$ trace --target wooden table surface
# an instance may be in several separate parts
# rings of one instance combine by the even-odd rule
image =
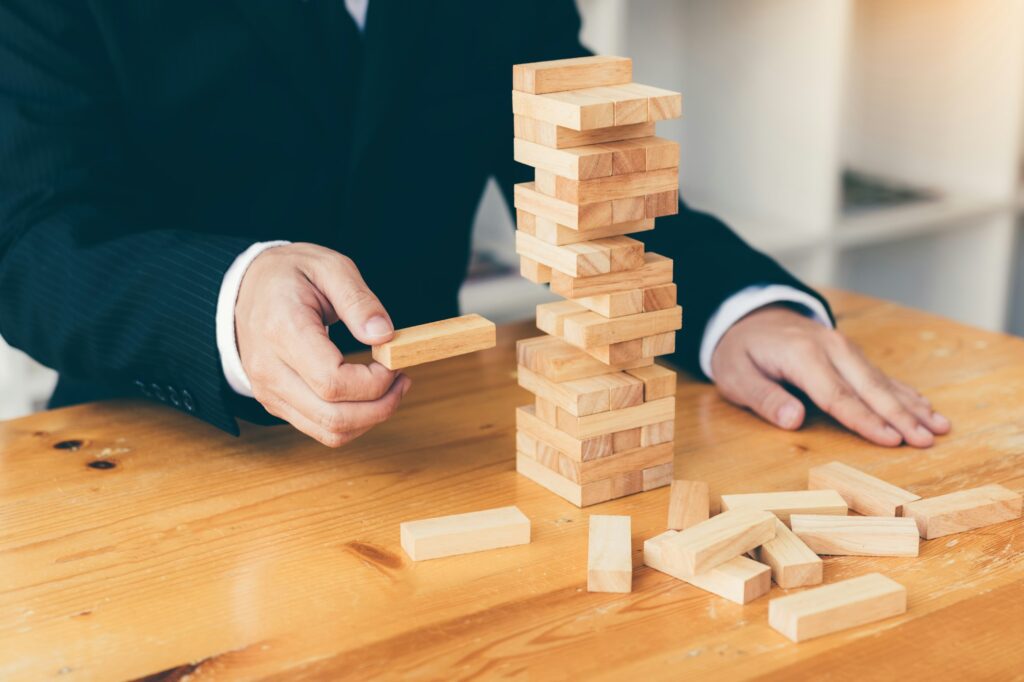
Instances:
[[[328,450],[284,427],[247,427],[237,440],[177,412],[144,402],[97,403],[0,423],[0,679],[323,679],[389,677],[460,679],[479,677],[614,679],[682,678],[872,678],[957,676],[962,680],[1020,678],[1024,672],[1024,522],[1016,521],[922,543],[920,558],[825,558],[826,583],[878,570],[909,587],[907,615],[796,645],[767,626],[767,597],[741,607],[647,568],[637,568],[631,595],[586,593],[587,516],[592,513],[632,514],[635,564],[641,566],[641,542],[665,529],[667,488],[579,510],[514,472],[514,407],[530,399],[514,382],[514,338],[535,333],[525,324],[501,329],[497,349],[410,370],[415,383],[397,417],[342,450]],[[863,297],[833,293],[841,325],[884,369],[920,387],[954,423],[954,431],[929,450],[873,448],[819,416],[800,432],[784,433],[723,402],[708,384],[680,381],[676,425],[676,476],[709,481],[713,493],[802,489],[810,466],[838,458],[926,497],[993,481],[1024,492],[1024,342]],[[533,521],[530,545],[419,563],[410,562],[399,547],[400,521],[515,504]]]

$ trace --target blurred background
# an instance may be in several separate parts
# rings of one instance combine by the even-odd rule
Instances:
[[[585,44],[597,52],[633,57],[634,80],[683,92],[684,118],[659,124],[658,134],[682,143],[681,190],[688,203],[719,215],[756,247],[765,250],[811,284],[845,288],[905,303],[988,329],[1024,334],[1024,203],[1024,0],[579,0]],[[511,218],[495,186],[489,185],[478,211],[470,276],[462,293],[462,306],[501,322],[531,317],[535,303],[553,298],[543,288],[519,278]],[[0,343],[0,420],[42,408],[55,381],[52,373]],[[678,272],[675,281],[686,287],[686,272]]]

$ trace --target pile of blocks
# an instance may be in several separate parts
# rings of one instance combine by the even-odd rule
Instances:
[[[523,276],[568,299],[537,306],[537,327],[547,334],[517,343],[518,384],[535,395],[535,403],[517,409],[517,471],[580,507],[667,485],[672,480],[676,373],[654,363],[654,357],[675,351],[675,333],[683,324],[670,259],[644,250],[644,243],[627,235],[653,229],[654,218],[678,212],[679,145],[654,136],[656,121],[681,116],[681,94],[632,82],[632,61],[623,57],[595,56],[519,65],[513,68],[514,153],[517,161],[535,168],[535,181],[515,186],[516,242]]]

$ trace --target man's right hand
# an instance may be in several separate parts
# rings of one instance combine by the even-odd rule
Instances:
[[[255,258],[244,275],[235,307],[236,338],[242,365],[252,384],[254,395],[267,411],[329,447],[337,447],[359,436],[391,416],[412,383],[409,377],[389,370],[376,362],[366,365],[345,363],[341,353],[329,337],[325,327],[341,319],[356,339],[370,346],[382,343],[393,337],[393,325],[381,303],[369,289],[352,260],[341,254],[315,245],[298,243],[268,249]]]

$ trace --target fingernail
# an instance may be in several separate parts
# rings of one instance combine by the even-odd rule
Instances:
[[[407,394],[411,387],[411,380],[407,376],[403,378],[404,384],[401,390],[403,398]]]
[[[883,428],[884,435],[891,439],[897,440],[897,443],[902,442],[903,439],[901,434],[891,426],[887,425]]]
[[[369,319],[364,326],[364,332],[369,337],[381,337],[389,335],[394,331],[392,325],[384,316],[377,315]]]
[[[796,428],[800,415],[800,409],[797,404],[791,402],[785,404],[778,410],[777,417],[777,423],[782,427],[787,429]]]
[[[915,429],[915,434],[921,438],[929,440],[929,441],[933,440],[933,436],[932,432],[922,425],[918,425]]]
[[[933,412],[932,417],[939,428],[946,429],[950,428],[950,421],[943,415],[937,412]]]

